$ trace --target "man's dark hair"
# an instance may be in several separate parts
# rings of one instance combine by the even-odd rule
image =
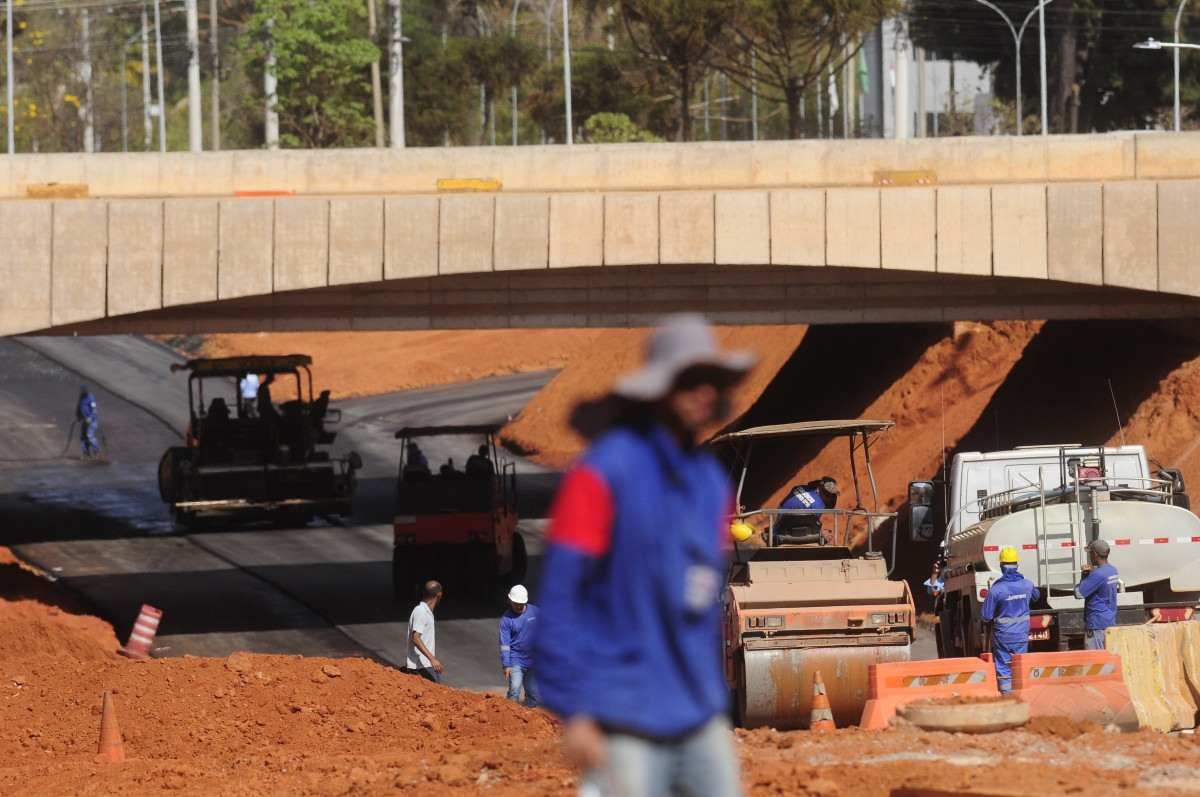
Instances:
[[[478,455],[486,457],[489,452],[487,444],[481,444],[478,450]]]
[[[422,594],[423,600],[428,600],[434,597],[439,596],[443,593],[443,588],[441,584],[435,580],[430,580],[423,585]]]

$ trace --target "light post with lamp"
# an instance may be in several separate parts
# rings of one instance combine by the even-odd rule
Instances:
[[[1042,11],[1052,0],[1043,0],[1027,14],[1019,28],[1015,26],[1005,12],[988,0],[976,0],[1001,16],[1008,27],[1013,37],[1015,46],[1016,98],[1016,132],[1018,136],[1022,135],[1022,126],[1021,41],[1024,31],[1034,15]],[[1045,61],[1042,57],[1041,66],[1042,134],[1048,134],[1046,122],[1046,82]]]
[[[1181,0],[1176,12],[1174,24],[1174,41],[1170,43],[1164,43],[1152,38],[1146,40],[1133,45],[1134,49],[1160,50],[1165,48],[1173,50],[1174,74],[1174,129],[1177,133],[1181,129],[1180,80],[1180,50],[1187,49],[1200,49],[1200,45],[1179,42],[1181,15],[1187,0]]]

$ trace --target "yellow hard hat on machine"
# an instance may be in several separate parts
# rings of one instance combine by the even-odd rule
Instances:
[[[730,523],[729,529],[732,539],[738,542],[744,542],[750,538],[754,532],[753,527],[741,520],[736,520]]]
[[[1017,550],[1014,546],[1005,546],[1000,553],[1000,564],[1018,564],[1019,556]]]

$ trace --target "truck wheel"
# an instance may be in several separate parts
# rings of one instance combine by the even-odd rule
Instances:
[[[526,577],[528,560],[526,548],[523,537],[519,532],[514,532],[512,544],[512,566],[508,578],[510,585],[523,583]]]

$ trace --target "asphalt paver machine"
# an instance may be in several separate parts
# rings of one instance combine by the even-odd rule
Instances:
[[[329,450],[337,434],[330,429],[340,418],[340,411],[329,408],[328,390],[314,398],[310,356],[299,354],[196,359],[172,366],[172,370],[188,372],[189,421],[185,445],[167,449],[159,464],[159,488],[162,499],[169,504],[177,523],[188,529],[217,518],[227,521],[272,520],[279,523],[305,524],[318,515],[350,515],[356,484],[356,472],[363,463],[355,452],[336,458]],[[270,381],[269,401],[240,399],[239,380],[251,374]]]
[[[733,693],[736,719],[743,727],[806,728],[810,717],[814,673],[819,670],[838,726],[858,723],[868,693],[868,671],[870,664],[910,660],[916,610],[907,582],[888,578],[895,562],[895,513],[879,511],[870,456],[871,439],[894,425],[888,420],[824,420],[757,427],[720,435],[711,444],[732,449],[732,462],[739,471],[735,520],[745,522],[756,530],[749,540],[737,544],[723,601],[723,636],[726,678]],[[839,500],[853,505],[814,509],[783,509],[743,505],[748,482],[753,489],[752,459],[756,451],[776,461],[781,448],[826,440],[828,445],[839,438],[847,440],[852,494],[843,489]],[[892,525],[891,565],[875,547],[875,536],[887,524]],[[857,459],[862,458],[872,508],[864,508]]]

